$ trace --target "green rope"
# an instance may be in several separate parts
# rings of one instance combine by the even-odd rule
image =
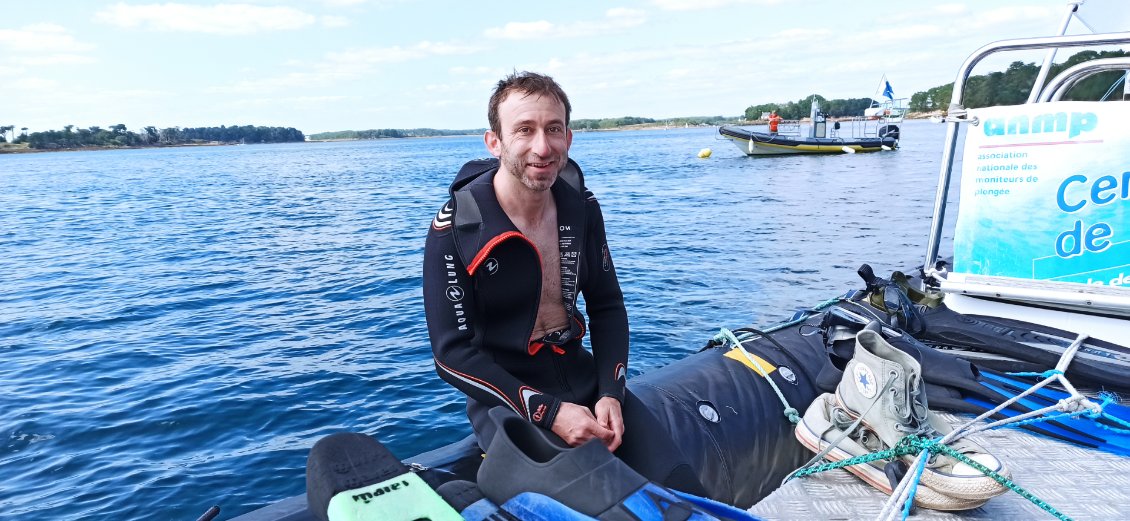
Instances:
[[[794,477],[803,477],[830,470],[861,464],[869,463],[879,460],[892,460],[898,457],[928,451],[932,453],[943,453],[972,467],[1023,497],[1058,519],[1065,521],[1070,521],[1071,518],[1060,512],[1045,501],[1039,498],[1008,479],[986,467],[980,463],[933,439],[927,439],[912,435],[903,438],[894,448],[858,456],[836,462],[825,463],[797,471]]]
[[[718,336],[728,340],[740,350],[748,361],[752,364],[765,379],[777,395],[784,406],[784,415],[794,425],[799,424],[801,417],[799,411],[791,406],[780,389],[770,376],[770,372],[763,367],[744,347],[731,331],[725,328],[721,328]]]

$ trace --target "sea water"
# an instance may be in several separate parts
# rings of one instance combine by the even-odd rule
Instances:
[[[0,519],[194,519],[215,504],[225,519],[303,492],[305,456],[316,439],[337,431],[358,431],[375,436],[403,459],[468,435],[462,397],[434,374],[422,308],[421,269],[424,237],[455,173],[465,161],[487,155],[479,137],[0,155]],[[945,128],[922,121],[905,122],[901,150],[874,154],[749,158],[708,128],[576,133],[571,152],[601,204],[631,323],[630,376],[669,363],[700,349],[722,327],[767,326],[862,284],[855,269],[869,262],[880,275],[920,265],[925,251]],[[715,151],[708,160],[695,157],[706,146]]]

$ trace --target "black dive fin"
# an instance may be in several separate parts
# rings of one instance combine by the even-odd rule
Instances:
[[[584,516],[609,521],[632,520],[655,521],[699,521],[716,520],[753,521],[757,519],[744,511],[707,499],[676,492],[649,481],[607,450],[600,440],[593,439],[576,447],[567,447],[552,433],[536,426],[507,408],[495,407],[489,411],[490,419],[497,423],[496,432],[477,475],[478,485],[486,499],[520,519],[574,520]],[[562,515],[545,515],[555,511]]]
[[[1062,355],[1078,335],[1065,331],[1037,324],[1009,319],[957,313],[943,304],[936,308],[924,310],[923,316],[926,326],[919,339],[931,345],[984,351],[1034,363],[1046,368],[1055,367]],[[1088,338],[1082,344],[1067,370],[1066,376],[1078,385],[1094,386],[1119,391],[1130,391],[1130,347],[1116,344],[1099,339]]]

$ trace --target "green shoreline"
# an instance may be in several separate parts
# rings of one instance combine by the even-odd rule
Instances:
[[[226,146],[231,146],[240,145],[240,143],[231,143],[212,142],[208,143],[190,143],[163,145],[139,146],[92,146],[69,148],[35,149],[25,146],[20,146],[9,144],[0,144],[0,154],[48,153],[61,152],[95,151],[118,150],[143,149],[166,148],[195,147]]]
[[[0,144],[0,154],[9,154],[116,150],[191,147],[226,146],[236,146],[242,143],[226,142],[210,142],[206,143],[191,143],[143,146],[58,148],[54,149],[33,149],[25,145]],[[362,138],[308,139],[300,143],[320,143],[389,140],[416,139],[439,139],[482,135],[476,133],[434,136],[422,136]],[[684,128],[675,125],[658,122],[654,122],[603,129],[578,129],[573,132],[606,132],[668,129],[673,128]],[[931,117],[941,115],[943,111],[907,113],[904,119],[927,119]],[[748,125],[765,124],[763,120],[741,120],[732,124]],[[833,122],[839,118],[832,118]]]

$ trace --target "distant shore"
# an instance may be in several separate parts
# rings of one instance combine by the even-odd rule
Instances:
[[[213,142],[169,144],[161,145],[132,146],[112,147],[113,146],[99,147],[91,146],[72,148],[32,149],[26,143],[20,144],[10,144],[0,143],[0,154],[6,154],[113,150],[185,147],[218,146],[230,146],[239,145],[243,143],[211,141]],[[598,129],[575,129],[574,132],[605,132],[683,128],[676,124],[657,121],[653,122]],[[418,136],[370,138],[351,138],[307,139],[304,143],[324,143],[335,142],[368,141],[387,139],[426,139],[477,136],[482,135],[477,133],[469,133],[434,136]],[[933,111],[931,112],[909,112],[903,118],[909,120],[927,119],[931,117],[944,115],[944,111]],[[738,120],[728,124],[743,125],[762,125],[768,123],[764,120]],[[829,118],[830,121],[843,121],[851,118]],[[696,127],[709,127],[718,125],[704,125],[696,125]],[[808,122],[811,118],[803,118],[800,122]]]
[[[574,130],[574,132],[597,132],[618,131],[647,130],[677,128],[684,128],[679,125],[656,121],[656,122],[636,124],[604,129],[594,129]],[[927,119],[936,116],[943,116],[945,111],[934,111],[930,112],[909,112],[902,119],[909,120],[918,120]],[[740,125],[766,125],[768,120],[758,119],[756,120],[738,120],[725,124]],[[852,119],[851,117],[829,117],[827,121],[846,121]],[[807,123],[811,122],[811,118],[804,118],[798,121]],[[698,125],[706,127],[719,125]]]
[[[57,152],[95,151],[116,150],[142,149],[165,148],[192,147],[225,146],[230,146],[239,145],[242,143],[226,142],[206,142],[202,143],[187,143],[156,145],[136,146],[90,146],[67,148],[35,149],[28,147],[26,143],[22,144],[0,144],[0,154],[40,153]]]

